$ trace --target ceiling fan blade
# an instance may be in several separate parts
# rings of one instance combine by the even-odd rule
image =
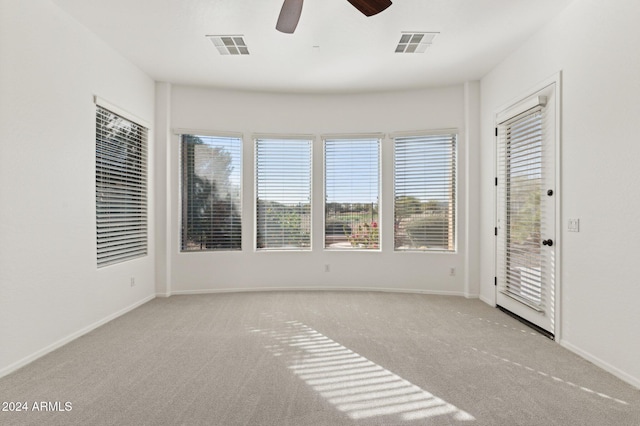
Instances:
[[[291,34],[295,31],[302,12],[303,0],[284,0],[282,8],[277,22],[276,29],[281,32]]]
[[[350,3],[366,16],[372,16],[377,14],[383,11],[393,4],[391,0],[348,0]]]

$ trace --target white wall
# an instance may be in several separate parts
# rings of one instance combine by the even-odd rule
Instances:
[[[493,141],[494,116],[498,107],[525,93],[530,88],[558,71],[562,71],[562,185],[559,189],[562,228],[559,232],[562,269],[561,280],[561,343],[636,386],[640,387],[640,335],[638,331],[640,288],[636,267],[640,253],[640,195],[636,189],[638,162],[640,158],[640,77],[640,28],[637,24],[640,8],[639,2],[615,0],[605,2],[593,0],[576,0],[560,15],[485,77],[481,81],[482,103],[481,171],[482,193],[481,228],[481,297],[490,303],[496,301],[494,288],[493,185],[494,156]],[[580,233],[567,232],[568,218],[580,218]]]
[[[0,0],[0,202],[0,370],[0,376],[19,367],[107,319],[154,296],[154,238],[150,236],[150,256],[98,270],[96,266],[95,189],[95,108],[92,95],[97,95],[153,124],[154,85],[152,80],[116,53],[48,0]],[[150,179],[151,206],[153,202],[153,179]],[[135,277],[137,286],[130,287],[130,277]],[[153,229],[153,208],[149,224]]]
[[[449,294],[477,295],[477,288],[465,281],[465,268],[467,205],[466,176],[467,142],[477,145],[477,124],[473,132],[474,140],[465,142],[465,88],[460,86],[410,92],[348,95],[293,95],[237,92],[180,86],[174,86],[170,94],[162,97],[172,103],[168,127],[211,131],[240,132],[244,133],[243,208],[243,251],[237,252],[179,253],[179,247],[178,136],[167,137],[170,167],[168,198],[173,199],[169,216],[170,230],[166,248],[171,264],[166,287],[159,289],[159,294],[255,289],[357,288],[403,290]],[[381,229],[382,252],[345,252],[323,251],[323,233],[322,142],[319,135],[330,133],[359,133],[408,131],[457,127],[460,131],[458,189],[458,252],[454,254],[434,253],[397,253],[393,251],[392,170],[393,147],[390,139],[383,140],[382,157]],[[314,144],[313,201],[313,250],[309,252],[256,252],[253,247],[254,228],[253,133],[310,134],[318,136]],[[467,98],[477,100],[480,86],[476,83],[469,86]],[[449,275],[450,268],[456,268],[456,276]],[[330,272],[324,272],[324,264],[330,264]]]

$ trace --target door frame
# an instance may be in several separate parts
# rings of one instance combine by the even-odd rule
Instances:
[[[562,149],[562,72],[560,71],[537,84],[518,96],[512,99],[495,110],[493,116],[493,128],[498,128],[498,118],[503,112],[513,108],[542,90],[555,84],[554,102],[555,110],[555,163],[554,167],[555,177],[555,231],[554,241],[555,249],[555,265],[553,302],[554,340],[560,344],[562,337],[562,241],[563,230],[562,225],[562,201],[563,197],[561,157]],[[498,290],[497,283],[498,269],[498,238],[494,236],[494,248],[493,252],[494,262],[494,307],[497,306],[497,296]],[[498,135],[494,139],[493,155],[494,167],[494,176],[498,177]],[[497,184],[494,188],[494,226],[497,230],[498,206]]]

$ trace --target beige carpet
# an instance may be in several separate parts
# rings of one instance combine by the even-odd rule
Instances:
[[[0,425],[489,425],[640,425],[640,391],[567,351],[504,314],[476,300],[436,296],[357,292],[274,292],[185,296],[156,299],[0,380],[0,401],[27,403],[28,412],[0,412]],[[33,411],[35,405],[56,411]]]

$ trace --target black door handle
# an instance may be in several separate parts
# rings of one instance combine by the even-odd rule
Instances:
[[[542,243],[543,245],[551,247],[552,245],[553,247],[553,241],[550,239],[546,239],[548,240],[543,240]]]

